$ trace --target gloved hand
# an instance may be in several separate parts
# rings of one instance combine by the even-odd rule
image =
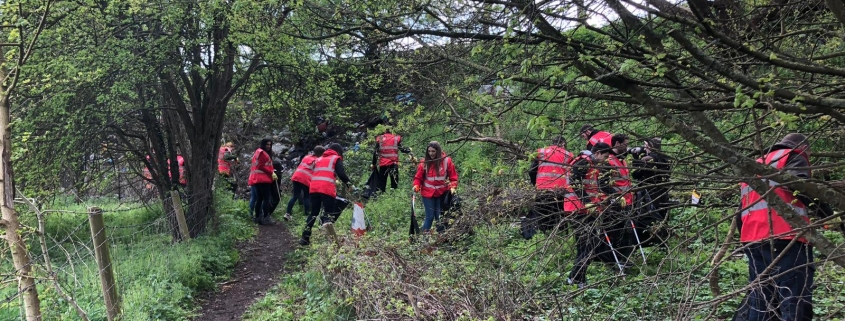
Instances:
[[[372,165],[371,163],[370,169],[373,170],[375,169],[375,165]]]
[[[419,185],[414,185],[413,187],[413,191],[417,193],[419,193],[421,189]]]
[[[454,187],[453,186],[450,190],[450,191],[452,194],[456,194],[456,188]]]
[[[588,214],[596,214],[598,209],[596,205],[592,203],[586,203],[584,206],[584,208]]]
[[[617,198],[617,200],[618,204],[622,207],[626,207],[628,206],[627,202],[624,197],[625,196],[621,196]]]
[[[274,181],[279,179],[278,178],[278,177],[276,173],[274,171],[272,174],[272,177]]]

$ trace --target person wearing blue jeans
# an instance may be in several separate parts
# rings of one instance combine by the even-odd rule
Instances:
[[[436,197],[426,198],[428,197],[423,197],[423,204],[425,208],[425,218],[422,229],[424,231],[429,231],[432,226],[434,221],[439,221],[443,206],[444,200],[445,202],[446,194]]]
[[[434,141],[429,143],[424,160],[420,162],[414,180],[414,192],[420,193],[423,198],[423,203],[425,207],[425,219],[422,230],[425,233],[429,232],[434,221],[439,219],[444,204],[443,203],[448,193],[454,194],[458,184],[458,176],[452,159],[445,154],[438,142]]]
[[[253,185],[248,187],[250,187],[250,191],[249,212],[251,218],[255,212],[255,207],[257,202],[258,196],[258,192],[255,186]]]

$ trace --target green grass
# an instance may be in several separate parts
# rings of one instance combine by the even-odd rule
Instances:
[[[427,315],[422,319],[450,320],[518,319],[532,315],[542,320],[573,320],[594,319],[639,320],[707,319],[730,318],[742,296],[735,296],[717,304],[706,303],[714,299],[709,288],[707,274],[710,270],[710,260],[716,243],[712,241],[717,230],[722,239],[726,230],[725,226],[706,228],[715,222],[710,212],[680,211],[671,226],[679,236],[673,240],[670,253],[656,248],[647,248],[648,265],[637,264],[624,279],[616,275],[615,267],[595,262],[588,269],[589,288],[581,291],[565,282],[574,260],[574,239],[567,236],[546,238],[542,233],[531,240],[522,239],[517,228],[506,223],[476,225],[473,236],[452,246],[445,246],[426,254],[421,243],[409,244],[407,237],[410,207],[407,193],[402,189],[389,192],[366,206],[368,218],[375,228],[354,246],[334,247],[315,229],[311,247],[302,248],[291,254],[292,265],[302,268],[287,273],[273,290],[248,311],[244,320],[314,320],[399,319]],[[841,269],[828,262],[819,265],[814,294],[816,314],[832,319],[845,318],[845,300],[840,296],[844,280]],[[747,263],[743,258],[730,258],[719,269],[721,293],[729,293],[746,285]],[[339,234],[348,234],[349,209],[335,226]],[[406,294],[410,292],[418,298],[416,310]],[[292,232],[301,232],[301,221]],[[470,207],[464,215],[473,213]]]
[[[196,312],[195,295],[203,291],[213,290],[218,282],[226,279],[238,258],[235,243],[254,236],[254,226],[246,216],[246,203],[218,196],[219,229],[187,242],[172,244],[168,226],[160,208],[119,210],[138,205],[119,206],[112,202],[96,204],[106,210],[104,215],[118,289],[122,300],[123,320],[187,320]],[[45,225],[46,234],[52,238],[48,242],[49,254],[63,290],[74,298],[91,320],[106,320],[105,311],[96,263],[91,249],[91,238],[84,206],[68,205],[59,209],[72,212],[49,213]],[[75,320],[79,318],[74,308],[56,293],[50,282],[41,282],[38,288],[45,320]],[[0,320],[20,319],[20,300],[13,301],[0,305]],[[42,250],[31,233],[27,238],[31,253],[37,263],[35,272],[39,276],[44,276]],[[0,299],[15,293],[14,286],[5,286],[0,291]],[[30,212],[22,215],[25,225],[36,226]]]

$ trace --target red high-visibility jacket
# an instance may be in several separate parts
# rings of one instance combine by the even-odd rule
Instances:
[[[310,184],[313,174],[312,166],[317,159],[317,157],[312,155],[307,155],[303,157],[301,162],[292,176],[290,181],[298,182],[303,184],[307,186]]]
[[[231,148],[224,146],[219,148],[217,161],[218,165],[218,172],[224,175],[229,176],[231,171],[231,167],[232,163],[224,159],[226,153],[233,151]]]
[[[625,161],[616,157],[614,154],[610,154],[607,161],[609,166],[616,167],[611,169],[611,185],[616,192],[623,195],[626,202],[626,206],[632,206],[634,199],[633,194],[631,191],[632,187],[632,183],[630,179],[629,170]]]
[[[382,135],[379,135],[376,139],[379,145],[379,166],[389,166],[398,163],[399,159],[399,144],[401,141],[401,136],[390,133],[386,133]]]
[[[773,236],[779,239],[790,240],[795,238],[794,229],[777,212],[774,208],[770,208],[767,203],[752,187],[745,183],[741,183],[741,202],[742,210],[741,214],[742,224],[740,242],[755,242],[767,239]],[[777,195],[807,222],[809,223],[808,211],[806,207],[791,190],[772,180],[768,180],[769,185]],[[762,158],[756,159],[758,163],[766,164],[779,170],[783,169],[787,163],[790,153],[794,151],[790,149],[780,149],[769,153]],[[806,239],[800,237],[799,241],[807,243]],[[807,157],[806,153],[801,153],[802,157]]]
[[[251,186],[255,184],[266,183],[273,183],[272,175],[274,170],[272,165],[272,161],[268,153],[259,147],[254,153],[251,163],[251,167],[247,185]]]
[[[612,140],[612,134],[608,132],[602,131],[598,131],[600,132],[593,133],[588,140],[588,149],[597,144],[598,143],[602,142],[612,146],[611,144]]]
[[[554,190],[561,189],[564,193],[563,212],[575,212],[583,209],[583,205],[570,186],[570,163],[573,159],[573,155],[561,147],[557,146],[550,146],[550,147],[538,149],[537,159],[539,163],[537,171],[536,188],[542,190]]]
[[[414,186],[421,186],[421,196],[428,198],[438,197],[442,195],[447,191],[458,186],[458,181],[459,177],[451,158],[442,153],[441,160],[436,160],[440,165],[439,171],[437,166],[426,166],[425,162],[421,160],[414,178]]]
[[[335,172],[335,167],[338,160],[342,160],[342,157],[338,155],[336,151],[328,148],[321,157],[317,158],[312,165],[313,176],[312,176],[309,187],[309,193],[319,193],[331,196],[332,197],[336,197],[337,195],[335,182],[337,178]]]

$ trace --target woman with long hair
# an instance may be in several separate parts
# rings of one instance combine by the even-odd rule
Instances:
[[[421,194],[425,210],[425,220],[422,229],[424,233],[429,231],[434,221],[439,220],[443,205],[448,192],[454,193],[458,185],[458,174],[455,169],[452,159],[445,154],[437,141],[431,141],[427,147],[424,159],[419,165],[414,180],[414,191]]]

